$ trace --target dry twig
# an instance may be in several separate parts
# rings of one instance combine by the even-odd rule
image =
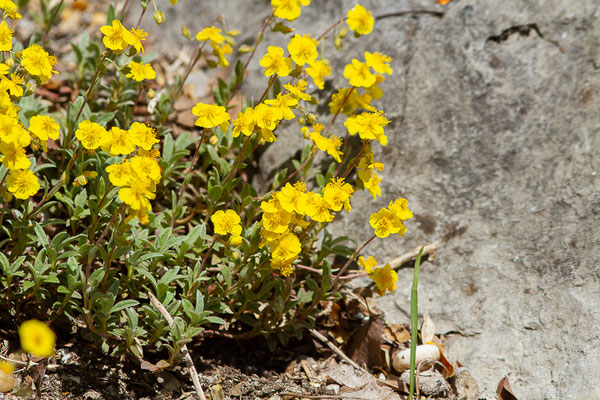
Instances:
[[[438,241],[432,243],[424,246],[417,247],[410,251],[400,256],[393,259],[389,262],[390,267],[395,270],[400,268],[404,264],[416,259],[419,252],[422,247],[423,249],[422,257],[429,256],[431,261],[434,258],[437,251],[437,247]]]
[[[357,369],[364,371],[364,369],[351,359],[345,354],[333,343],[315,329],[309,329],[310,333],[319,340],[325,344],[336,354],[345,361]]]
[[[201,400],[206,400],[205,395],[200,383],[198,375],[188,349],[186,345],[183,345],[182,350],[183,355],[185,360],[188,365],[189,371],[197,394]],[[173,324],[173,318],[166,309],[160,302],[152,293],[148,292],[149,299],[152,303],[159,311],[167,321],[171,328]]]

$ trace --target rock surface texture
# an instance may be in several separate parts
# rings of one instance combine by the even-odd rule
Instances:
[[[429,312],[439,332],[448,338],[446,350],[450,359],[459,359],[472,373],[482,391],[481,396],[491,396],[501,378],[507,374],[518,399],[600,399],[599,341],[600,311],[600,60],[600,3],[594,0],[456,0],[442,8],[433,1],[374,0],[360,2],[378,16],[398,11],[427,9],[445,12],[442,17],[429,14],[396,16],[379,19],[372,35],[346,41],[343,52],[337,54],[330,39],[325,50],[337,71],[353,57],[360,58],[365,50],[383,52],[393,57],[394,74],[381,85],[386,96],[376,105],[387,112],[392,122],[386,130],[390,143],[374,153],[386,165],[382,185],[383,196],[375,201],[366,193],[358,193],[353,200],[354,212],[337,217],[336,231],[362,242],[371,235],[367,215],[392,200],[406,196],[416,218],[407,222],[407,236],[375,241],[365,252],[384,262],[426,242],[439,241],[438,257],[422,266],[420,286],[420,310]],[[232,0],[221,2],[182,2],[175,8],[163,1],[169,26],[153,29],[171,39],[171,49],[177,49],[181,22],[195,32],[221,13],[226,13],[229,27],[241,30],[249,45],[269,12],[269,1]],[[355,1],[314,0],[293,25],[302,31],[317,35],[352,7]],[[391,322],[407,322],[412,270],[400,270],[397,292],[379,299]],[[302,145],[298,125],[281,130],[279,141],[264,154],[261,162],[266,170],[282,163]],[[247,94],[263,92],[266,80],[251,79],[244,89]],[[287,42],[281,34],[268,32],[266,41]],[[345,82],[340,71],[331,82],[337,88]],[[258,66],[258,56],[251,65],[255,77],[262,73]],[[336,134],[345,135],[340,122]],[[265,54],[263,44],[256,55]]]

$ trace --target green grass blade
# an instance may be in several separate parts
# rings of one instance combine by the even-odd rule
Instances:
[[[409,400],[413,399],[415,387],[415,367],[416,351],[418,336],[418,294],[417,287],[418,289],[419,269],[423,250],[422,246],[415,261],[413,282],[411,292],[411,340],[410,363],[410,375],[409,396]]]

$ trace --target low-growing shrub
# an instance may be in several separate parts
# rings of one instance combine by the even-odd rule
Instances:
[[[375,198],[381,195],[379,173],[385,166],[373,158],[372,146],[388,144],[384,128],[390,121],[373,104],[384,94],[378,85],[392,72],[389,57],[378,52],[364,52],[364,60],[351,59],[342,71],[334,71],[318,46],[330,39],[339,50],[351,29],[355,37],[371,33],[374,21],[372,14],[359,4],[319,36],[296,32],[285,24],[297,18],[310,0],[272,0],[273,11],[260,30],[254,45],[236,47],[235,36],[240,32],[225,30],[222,17],[196,34],[197,49],[185,71],[162,87],[153,82],[156,73],[143,47],[148,34],[138,27],[146,10],[154,8],[157,23],[165,22],[162,12],[144,0],[137,26],[128,26],[110,5],[106,22],[93,36],[83,35],[73,42],[69,56],[77,68],[56,72],[57,59],[51,55],[51,28],[64,7],[63,1],[50,8],[44,0],[39,15],[2,0],[3,18],[0,27],[0,154],[0,194],[2,198],[0,217],[0,317],[14,325],[31,318],[68,322],[91,330],[107,354],[132,354],[142,360],[145,351],[167,350],[169,364],[178,360],[182,346],[199,335],[219,335],[242,339],[263,335],[273,344],[301,336],[304,329],[312,326],[323,301],[334,300],[354,260],[374,238],[406,233],[403,221],[413,216],[402,198],[369,216],[375,234],[355,251],[346,237],[333,237],[327,228],[339,213],[351,212],[351,199],[356,190],[366,190]],[[214,104],[198,103],[193,108],[196,129],[176,135],[172,130],[173,102],[180,96],[188,74],[200,59],[207,67],[231,69],[229,81],[220,79],[214,88]],[[277,170],[267,192],[261,192],[244,171],[255,159],[256,149],[274,143],[282,126],[307,140],[300,158],[291,160],[294,170]],[[231,105],[244,83],[247,67],[261,41],[269,35],[288,35],[287,49],[269,45],[266,54],[258,55],[265,77],[265,92],[259,99],[242,98],[241,105]],[[381,293],[395,290],[397,277],[389,265],[378,268],[375,259],[359,257],[359,263]],[[40,100],[40,92],[56,85],[72,87],[77,96],[65,107]],[[28,18],[41,21],[40,29],[28,38],[17,39],[21,9]],[[324,79],[342,73],[348,84],[329,92],[325,90]],[[156,296],[174,320],[172,328],[149,300],[149,292]],[[329,98],[324,105],[330,115],[316,115],[319,98]],[[345,118],[345,132],[333,127],[337,118]],[[352,135],[358,135],[359,148],[347,145]],[[326,168],[320,170],[314,159],[324,159]],[[183,33],[194,40],[184,26]]]

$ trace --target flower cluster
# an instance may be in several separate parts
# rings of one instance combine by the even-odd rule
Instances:
[[[75,135],[84,148],[92,151],[98,149],[108,151],[111,156],[127,156],[121,163],[109,165],[106,169],[111,183],[119,188],[119,199],[130,207],[132,217],[138,217],[141,223],[148,223],[148,213],[152,210],[150,200],[155,198],[156,185],[161,181],[161,169],[157,160],[159,153],[157,149],[153,149],[153,145],[158,143],[154,129],[142,123],[134,122],[127,131],[117,127],[107,130],[99,124],[85,119],[79,125]]]
[[[331,222],[334,218],[333,212],[339,211],[343,208],[347,211],[351,211],[350,200],[354,192],[353,187],[341,178],[335,178],[325,186],[322,194],[311,191],[307,191],[306,186],[302,181],[292,185],[288,183],[279,191],[273,194],[272,199],[261,203],[262,216],[261,223],[262,229],[261,234],[263,238],[261,246],[268,244],[271,254],[271,264],[274,269],[280,269],[283,276],[288,276],[293,272],[292,264],[298,256],[301,250],[301,241],[296,234],[299,233],[302,238],[302,233],[311,223],[308,218],[314,223],[319,222],[324,223]]]
[[[28,146],[34,151],[40,148],[47,152],[47,143],[49,139],[56,140],[59,136],[60,127],[57,121],[49,115],[33,115],[29,120],[29,127],[25,128],[19,118],[19,107],[15,104],[23,95],[30,79],[40,82],[47,81],[56,71],[52,70],[57,60],[37,44],[32,44],[24,49],[19,53],[13,53],[13,32],[4,19],[0,24],[0,51],[8,52],[8,56],[0,65],[0,160],[7,171],[0,184],[4,183],[7,190],[18,199],[26,199],[37,193],[41,187],[38,179],[30,168],[33,164],[28,156]],[[18,20],[21,16],[17,12],[17,7],[11,0],[0,1],[0,9],[4,10],[7,17]]]
[[[391,234],[400,234],[402,237],[406,231],[406,228],[403,221],[413,217],[412,211],[407,208],[408,202],[404,197],[395,201],[389,202],[388,209],[384,208],[370,216],[369,222],[371,226],[375,231],[375,235],[381,238],[385,238]]]
[[[221,35],[221,29],[211,26],[203,29],[195,35],[198,42],[210,43],[212,50],[212,54],[216,57],[216,61],[207,58],[207,62],[210,66],[217,67],[215,66],[227,67],[229,63],[226,58],[226,55],[231,54],[233,50],[228,42],[232,42],[232,39],[228,36]],[[201,54],[206,57],[204,53]]]
[[[114,19],[111,25],[105,25],[100,28],[101,33],[104,34],[103,41],[105,47],[116,53],[126,50],[131,45],[138,53],[144,51],[142,41],[146,40],[148,33],[138,27],[134,28],[131,30],[126,29],[118,19]]]

